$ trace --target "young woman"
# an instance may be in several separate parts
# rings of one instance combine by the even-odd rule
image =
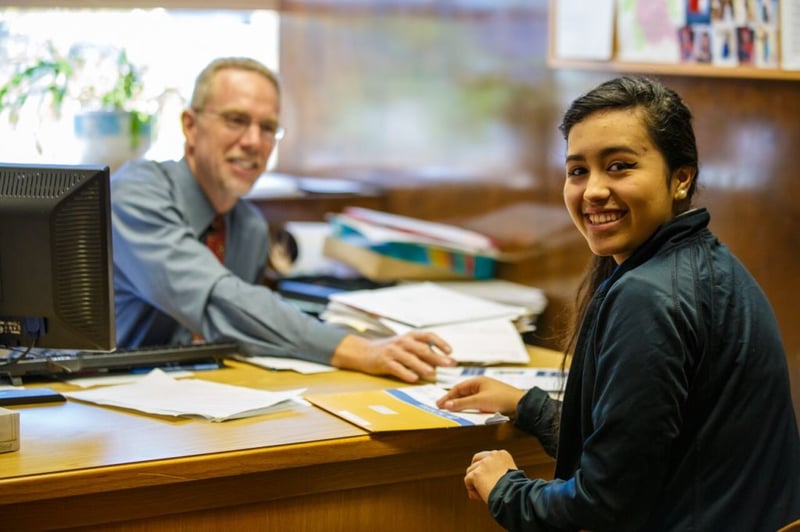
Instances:
[[[708,230],[709,212],[690,208],[698,176],[698,159],[690,112],[677,94],[651,78],[621,78],[607,81],[573,102],[560,126],[567,142],[564,200],[572,218],[595,256],[578,295],[577,321],[566,351],[573,357],[561,404],[537,388],[524,392],[488,378],[476,378],[456,386],[440,399],[439,407],[456,411],[470,408],[504,412],[522,429],[538,437],[547,451],[556,457],[555,480],[528,479],[505,450],[482,451],[475,455],[464,479],[470,497],[485,501],[496,520],[508,530],[615,530],[773,531],[800,517],[800,438],[793,409],[784,350],[773,311],[758,284],[728,249]]]

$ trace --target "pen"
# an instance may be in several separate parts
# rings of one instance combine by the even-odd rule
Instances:
[[[428,346],[429,348],[433,353],[441,355],[446,356],[444,352],[440,349],[432,342],[428,342]]]

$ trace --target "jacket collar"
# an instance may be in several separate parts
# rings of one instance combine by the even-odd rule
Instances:
[[[618,266],[602,287],[607,288],[614,284],[625,272],[632,270],[661,252],[669,250],[683,243],[689,237],[706,229],[710,220],[710,216],[706,208],[699,208],[685,212],[662,224],[628,259]]]

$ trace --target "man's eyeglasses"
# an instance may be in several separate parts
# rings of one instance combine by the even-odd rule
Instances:
[[[194,110],[197,114],[206,113],[219,117],[222,121],[226,128],[240,136],[250,128],[253,122],[253,118],[247,114],[235,111],[226,111],[220,112],[212,110],[199,108]],[[283,138],[285,132],[284,128],[277,123],[272,121],[265,121],[258,124],[262,140],[266,142],[274,142]]]

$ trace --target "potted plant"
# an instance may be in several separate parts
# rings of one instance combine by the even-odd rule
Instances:
[[[15,125],[24,109],[30,106],[35,107],[38,113],[48,113],[55,119],[60,119],[66,107],[74,110],[74,130],[76,137],[83,146],[82,162],[108,165],[113,168],[130,158],[143,154],[150,145],[155,109],[148,109],[144,100],[141,70],[130,61],[124,49],[100,48],[83,45],[71,48],[67,54],[62,54],[49,42],[45,54],[32,59],[30,63],[20,66],[0,88],[0,116],[6,111],[10,124]]]

